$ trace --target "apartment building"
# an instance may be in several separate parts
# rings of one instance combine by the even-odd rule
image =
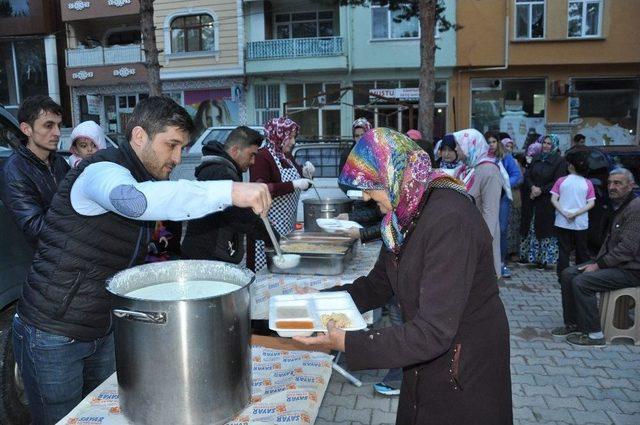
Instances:
[[[42,0],[13,0],[1,2],[0,11],[0,101],[11,113],[16,114],[20,104],[27,96],[47,94],[59,103],[66,98],[61,93],[58,59],[63,51],[64,37],[55,37],[61,26],[59,12],[55,4]]]
[[[155,0],[154,5],[154,18],[163,92],[172,97],[190,112],[200,131],[205,126],[235,124],[244,121],[243,53],[242,8],[241,0],[235,2],[194,0],[184,1]],[[148,74],[141,42],[139,0],[106,0],[84,1],[59,0],[67,35],[66,66],[66,82],[71,88],[73,124],[89,119],[99,122],[108,132],[124,132],[129,117],[138,101],[148,96],[147,78]]]
[[[367,117],[374,125],[391,127],[403,131],[417,127],[417,98],[420,62],[419,45],[420,28],[417,18],[396,22],[395,18],[401,13],[376,3],[360,6],[341,6],[337,3],[325,3],[308,0],[257,0],[244,2],[246,53],[245,69],[247,77],[247,117],[249,122],[260,124],[275,116],[285,114],[300,123],[302,138],[328,138],[351,137],[351,123],[355,117]],[[436,33],[438,48],[436,55],[436,135],[442,135],[449,127],[452,120],[449,98],[449,89],[456,58],[455,31]],[[456,1],[446,1],[446,15],[451,22],[455,20]]]
[[[521,147],[529,133],[559,133],[563,148],[569,147],[571,136],[579,132],[585,134],[589,144],[638,144],[640,81],[640,32],[637,27],[637,19],[640,15],[640,2],[620,0],[484,0],[457,2],[456,20],[463,28],[457,32],[457,63],[452,90],[456,105],[455,127],[459,129],[471,126],[483,131],[496,130],[509,132]]]

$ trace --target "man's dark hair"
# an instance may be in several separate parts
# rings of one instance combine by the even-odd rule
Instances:
[[[572,149],[566,153],[565,160],[574,167],[576,173],[584,177],[586,177],[589,171],[588,160],[589,151],[577,149]]]
[[[503,140],[504,139],[512,139],[510,135],[508,133],[504,132],[500,132],[498,133],[499,137],[499,141]]]
[[[133,127],[139,126],[143,128],[151,141],[157,134],[166,131],[167,127],[176,127],[190,134],[194,131],[194,125],[193,121],[185,109],[169,97],[161,96],[152,96],[138,102],[126,126],[126,134],[127,140],[131,140]]]
[[[577,143],[583,140],[586,140],[586,138],[583,134],[579,133],[573,137],[573,142],[576,143]]]
[[[50,97],[45,95],[37,95],[28,97],[22,102],[18,111],[17,116],[18,120],[20,123],[24,122],[28,124],[32,127],[39,116],[42,112],[50,112],[58,115],[62,115],[62,107]]]
[[[260,147],[265,137],[258,132],[246,126],[239,126],[230,132],[224,144],[225,151],[228,151],[231,147],[236,146],[242,149],[244,149],[254,145]]]

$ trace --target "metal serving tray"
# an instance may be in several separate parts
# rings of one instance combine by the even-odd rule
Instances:
[[[265,248],[268,270],[273,273],[286,274],[321,275],[338,275],[344,272],[345,264],[352,259],[353,251],[353,247],[351,244],[343,254],[316,254],[311,252],[307,253],[296,253],[301,256],[300,262],[296,267],[288,269],[282,269],[274,264],[273,259],[276,254],[272,248]]]
[[[294,231],[283,237],[281,243],[286,243],[287,241],[296,242],[321,243],[341,245],[353,245],[356,240],[348,236],[331,234],[323,232],[306,232]]]

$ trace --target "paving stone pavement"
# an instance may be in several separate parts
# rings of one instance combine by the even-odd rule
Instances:
[[[562,324],[559,287],[554,270],[540,271],[524,267],[513,267],[513,278],[500,282],[500,293],[509,319],[511,338],[511,361],[514,425],[546,424],[555,425],[580,424],[640,425],[640,346],[633,346],[630,340],[620,339],[603,348],[591,348],[575,347],[550,334],[549,330]],[[374,393],[372,385],[382,379],[387,370],[371,370],[352,373],[364,383],[361,388],[356,387],[334,371],[315,424],[373,425],[394,424],[399,397],[385,397]]]

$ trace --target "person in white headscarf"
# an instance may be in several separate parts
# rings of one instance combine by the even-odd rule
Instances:
[[[71,144],[70,151],[72,154],[69,158],[69,163],[72,168],[74,168],[84,159],[89,157],[99,150],[106,149],[106,138],[103,130],[98,124],[93,121],[84,121],[76,126],[71,133]]]

